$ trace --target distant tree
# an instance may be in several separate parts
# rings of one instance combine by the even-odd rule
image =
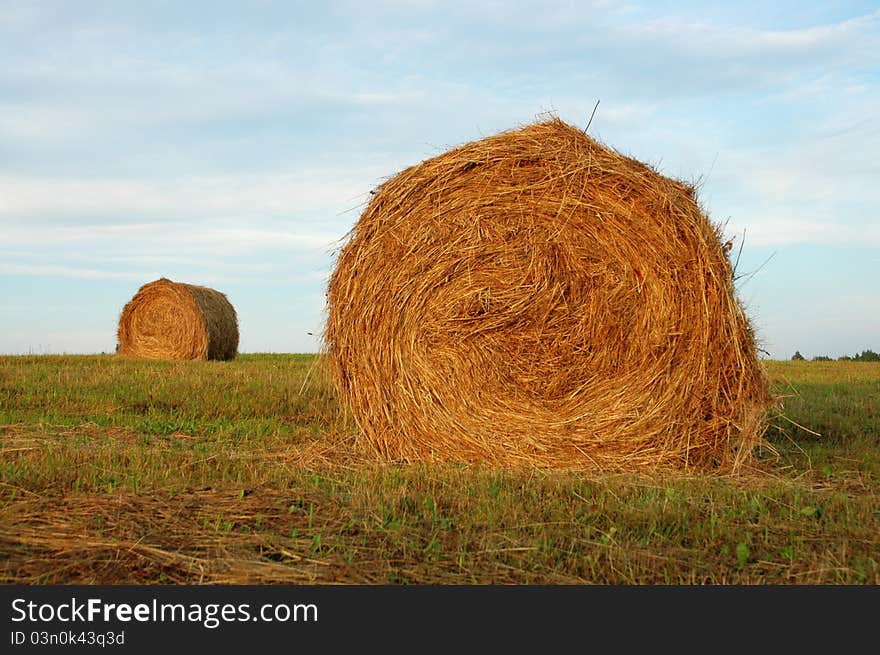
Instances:
[[[857,355],[853,359],[857,361],[869,361],[873,362],[880,361],[880,354],[868,349]]]
[[[838,356],[838,361],[852,361],[853,359],[853,357],[848,355],[844,355],[839,357]]]
[[[792,361],[804,361],[805,359],[802,354],[798,351],[797,350],[791,358]]]
[[[832,361],[831,357],[826,356],[822,355],[824,356],[814,356],[811,361]]]

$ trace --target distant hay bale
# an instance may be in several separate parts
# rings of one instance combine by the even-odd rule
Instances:
[[[731,268],[719,231],[696,204],[694,187],[662,176],[647,166],[610,149],[556,118],[469,143],[399,172],[377,188],[342,249],[329,282],[324,350],[339,397],[361,428],[361,440],[380,457],[398,460],[450,460],[550,467],[734,469],[749,457],[763,435],[771,399],[749,322],[736,296]]]
[[[175,282],[164,277],[141,286],[135,295],[125,306],[120,316],[117,334],[119,355],[151,359],[192,360],[230,360],[237,356],[239,335],[236,312],[224,294],[211,288]]]

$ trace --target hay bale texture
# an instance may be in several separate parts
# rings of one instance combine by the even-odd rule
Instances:
[[[763,435],[770,398],[750,325],[735,292],[732,270],[717,228],[699,208],[693,187],[662,176],[649,167],[608,148],[555,117],[464,145],[399,172],[377,188],[339,254],[329,285],[324,349],[340,399],[349,407],[369,447],[386,459],[480,461],[498,465],[623,468],[666,466],[691,469],[734,468],[747,458]]]
[[[120,316],[117,334],[119,355],[151,359],[188,360],[228,360],[236,358],[239,340],[237,316],[234,308],[223,293],[211,288],[172,281],[166,278],[161,278],[142,286],[124,308]]]

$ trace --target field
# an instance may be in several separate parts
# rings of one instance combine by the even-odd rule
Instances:
[[[354,427],[339,408],[312,355],[244,355],[232,362],[148,362],[101,356],[0,356],[0,575],[3,583],[46,584],[332,584],[879,584],[880,568],[880,364],[864,362],[764,362],[777,394],[783,395],[784,415],[774,419],[754,466],[736,476],[499,470],[461,464],[379,464],[358,451]]]

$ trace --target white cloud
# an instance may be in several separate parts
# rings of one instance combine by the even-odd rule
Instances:
[[[355,102],[362,105],[392,105],[424,99],[422,94],[414,92],[400,93],[402,92],[388,92],[378,91],[376,92],[356,92],[351,95],[351,99]]]
[[[159,276],[154,273],[114,271],[82,268],[60,265],[34,264],[21,264],[6,262],[0,262],[0,274],[60,277],[65,278],[142,280]]]
[[[78,216],[112,215],[127,223],[129,216],[159,215],[171,218],[184,216],[189,218],[274,216],[285,215],[290,217],[319,213],[332,218],[361,204],[386,170],[374,166],[358,170],[315,169],[263,175],[248,173],[232,175],[191,177],[187,179],[77,179],[10,175],[0,176],[0,217],[20,218],[39,215]]]
[[[850,244],[863,246],[880,245],[880,223],[861,225],[845,225],[829,221],[804,220],[800,218],[752,217],[747,222],[731,220],[726,231],[729,235],[735,235],[745,239],[745,243],[750,246],[776,246],[790,244],[812,243],[828,245]]]
[[[36,142],[51,143],[63,142],[73,139],[85,139],[98,133],[99,126],[93,115],[85,109],[81,109],[28,105],[26,112],[20,104],[6,103],[0,104],[0,138],[7,141],[16,140],[32,144]]]
[[[204,239],[209,243],[230,246],[237,244],[241,246],[257,246],[263,248],[299,248],[316,250],[331,248],[344,236],[343,234],[282,232],[277,230],[248,228],[221,228],[204,235]]]
[[[34,256],[33,246],[41,245],[44,249],[39,256],[47,257],[46,247],[88,249],[98,252],[129,252],[136,260],[170,263],[183,261],[185,254],[228,254],[265,249],[279,249],[321,252],[334,248],[345,233],[341,229],[336,232],[323,232],[309,231],[301,225],[286,230],[270,227],[237,227],[223,221],[210,222],[171,221],[164,223],[125,225],[85,225],[44,227],[40,226],[12,226],[5,229],[4,238],[7,256]],[[19,246],[15,251],[9,246]]]
[[[763,30],[750,27],[693,21],[680,17],[658,19],[632,25],[626,29],[635,39],[655,41],[689,51],[699,52],[713,59],[725,57],[750,58],[758,55],[805,54],[820,52],[834,52],[839,57],[851,59],[859,47],[869,45],[867,40],[880,29],[880,10],[868,15],[847,20],[838,23],[791,30]],[[876,61],[880,54],[865,47],[865,51]]]

